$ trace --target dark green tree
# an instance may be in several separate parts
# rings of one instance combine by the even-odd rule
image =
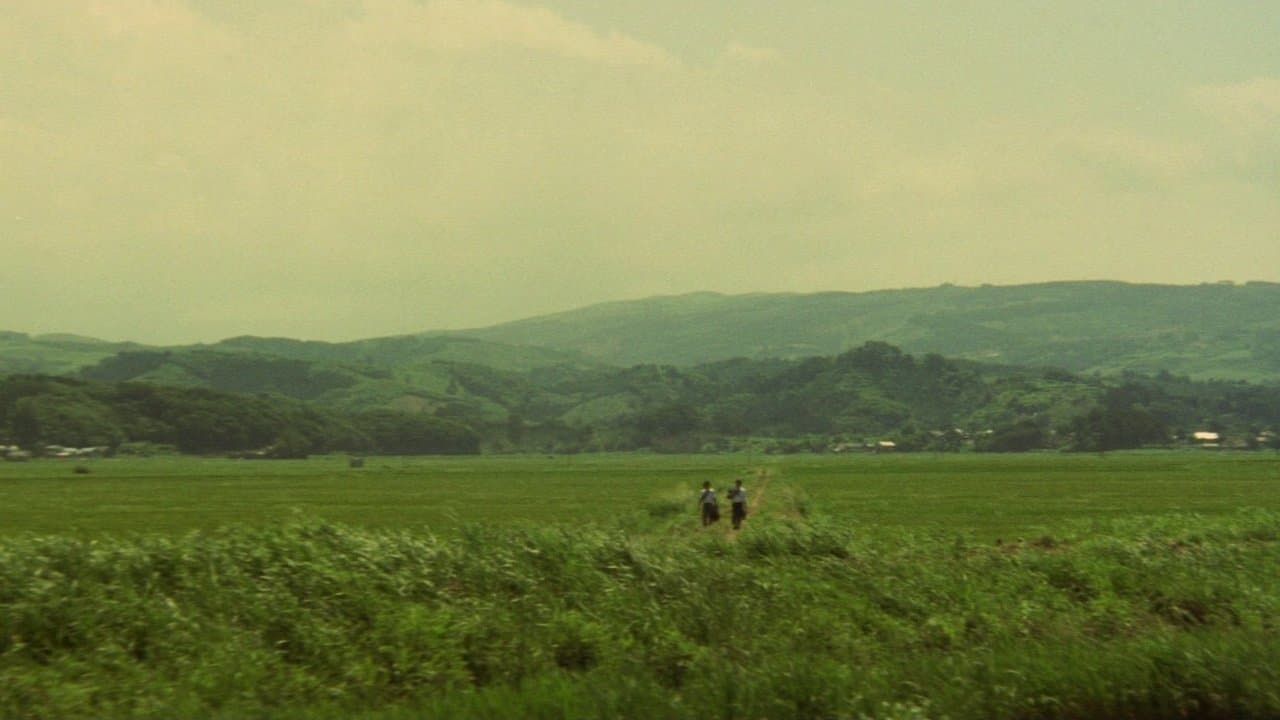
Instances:
[[[979,437],[975,442],[975,450],[982,452],[1022,452],[1047,447],[1047,437],[1045,431],[1035,422],[1031,420],[1023,420],[1010,425],[998,427],[990,434]]]
[[[12,435],[17,443],[21,446],[28,449],[36,449],[42,438],[39,415],[35,398],[31,397],[24,397],[17,401],[11,414],[10,422]]]

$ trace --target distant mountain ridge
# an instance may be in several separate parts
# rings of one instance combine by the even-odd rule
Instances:
[[[1007,286],[957,286],[860,292],[718,294],[706,292],[607,303],[470,330],[438,331],[337,343],[243,336],[205,345],[162,347],[109,342],[78,336],[0,332],[0,373],[72,374],[122,352],[191,352],[244,353],[365,369],[393,370],[412,385],[421,376],[441,376],[430,365],[445,362],[473,363],[502,370],[525,371],[540,367],[657,364],[688,366],[734,358],[794,358],[836,354],[869,341],[884,341],[909,351],[1009,365],[1052,366],[1078,372],[1171,372],[1196,378],[1280,382],[1280,283],[1151,285],[1106,281],[1080,281]]]
[[[537,367],[561,365],[592,367],[601,363],[578,353],[539,347],[517,347],[504,343],[466,337],[415,335],[394,336],[336,343],[278,338],[240,336],[209,344],[166,346],[152,346],[129,342],[113,342],[80,336],[62,335],[37,335],[0,331],[0,374],[35,373],[55,375],[73,373],[123,353],[135,354],[190,353],[248,354],[312,362],[360,366],[381,369],[404,368],[435,361],[467,362],[482,364],[505,370],[529,370]]]
[[[1193,377],[1280,382],[1280,283],[1217,283],[1189,286],[1134,284],[1112,281],[1079,281],[1007,286],[964,287],[947,285],[931,288],[875,291],[728,295],[702,293],[609,303],[450,334],[514,344],[577,352],[613,365],[656,363],[691,365],[736,357],[798,357],[836,353],[868,341],[885,341],[911,352],[934,352],[953,357],[1015,365],[1056,366],[1078,372],[1168,371]]]
[[[16,332],[0,331],[0,374],[39,373],[55,375],[70,373],[118,353],[143,349],[147,346],[129,342],[116,343],[77,335],[59,334],[30,335]]]

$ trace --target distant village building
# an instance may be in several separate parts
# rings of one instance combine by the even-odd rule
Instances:
[[[1221,437],[1219,433],[1211,431],[1195,431],[1192,435],[1193,444],[1199,447],[1208,448],[1217,448],[1221,447]]]
[[[43,452],[44,457],[63,458],[79,458],[102,457],[108,454],[109,448],[105,446],[94,446],[81,448],[71,447],[54,444],[44,445]]]

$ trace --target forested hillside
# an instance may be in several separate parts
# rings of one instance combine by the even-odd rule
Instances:
[[[187,453],[215,453],[256,451],[265,457],[301,457],[314,452],[473,453],[479,450],[479,438],[471,428],[434,416],[379,410],[362,413],[339,413],[278,396],[247,395],[138,383],[103,383],[44,376],[16,375],[0,378],[0,440],[38,451],[46,445],[105,448],[109,452],[162,452],[168,447]]]
[[[0,444],[34,439],[77,445],[166,444],[191,452],[216,452],[290,445],[310,451],[434,452],[467,450],[568,452],[610,450],[708,451],[762,444],[777,451],[847,449],[891,441],[899,449],[1102,449],[1164,444],[1198,430],[1222,433],[1224,445],[1270,444],[1280,423],[1280,284],[1169,286],[1084,282],[973,288],[953,287],[861,293],[718,295],[709,293],[609,304],[452,335],[423,334],[334,343],[240,336],[209,345],[157,348],[78,337],[0,333],[0,379],[9,374],[0,403]],[[421,440],[437,432],[467,440]]]
[[[388,376],[390,370],[417,383],[416,372],[437,362],[475,363],[506,370],[525,370],[552,365],[592,367],[602,364],[575,352],[535,347],[524,347],[472,338],[417,335],[385,337],[338,343],[241,336],[206,345],[156,347],[127,342],[114,343],[87,337],[63,335],[32,335],[0,331],[0,374],[71,374],[102,363],[94,374],[101,379],[122,379],[156,371],[167,384],[252,383],[256,380],[212,379],[206,374],[216,370],[198,358],[212,354],[220,357],[237,354],[314,363],[327,368],[344,367]]]
[[[69,335],[31,335],[0,330],[0,375],[8,374],[29,373],[59,374],[70,373],[121,352],[142,349],[143,346],[132,343],[113,343],[91,338]]]
[[[212,452],[290,444],[308,451],[340,450],[396,452],[512,451],[568,452],[649,449],[673,452],[720,451],[751,446],[777,452],[855,450],[891,441],[896,450],[1023,450],[1041,448],[1099,450],[1183,442],[1194,430],[1223,433],[1223,443],[1245,447],[1272,442],[1280,425],[1280,387],[1229,381],[1204,382],[1170,374],[1077,375],[1063,370],[1000,366],[927,354],[917,357],[887,343],[871,342],[836,355],[790,360],[737,359],[688,367],[647,365],[619,368],[560,365],[508,370],[440,359],[419,365],[417,378],[430,378],[429,385],[385,369],[292,359],[245,352],[129,352],[84,371],[90,381],[15,375],[0,385],[0,439],[26,445],[34,438],[71,445],[117,445],[133,441],[172,444],[187,452]]]
[[[79,371],[79,378],[109,382],[136,382],[207,389],[236,393],[267,393],[310,402],[318,406],[349,413],[377,409],[457,418],[473,424],[504,422],[507,412],[484,395],[470,391],[471,386],[485,387],[485,376],[522,377],[521,371],[497,369],[470,363],[426,357],[401,365],[355,364],[325,360],[308,360],[243,351],[222,352],[206,349],[180,351],[141,351],[121,353]]]
[[[1153,374],[1163,370],[1198,378],[1280,381],[1280,284],[1135,285],[1117,282],[1058,282],[1032,285],[928,288],[849,293],[719,295],[706,293],[611,303],[469,331],[469,336],[510,343],[576,351],[613,364],[655,363],[689,365],[737,357],[798,357],[833,354],[868,341],[886,341],[910,351],[1018,365],[1052,365],[1074,371],[1111,373],[1127,370]]]

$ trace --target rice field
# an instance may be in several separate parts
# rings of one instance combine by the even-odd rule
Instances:
[[[370,528],[408,528],[447,532],[467,523],[506,524],[519,522],[611,525],[653,501],[687,494],[692,524],[696,492],[705,479],[722,489],[741,476],[752,494],[783,487],[803,493],[814,511],[851,526],[925,527],[990,539],[1029,534],[1068,521],[1108,519],[1173,512],[1215,515],[1246,508],[1280,509],[1280,456],[1272,453],[1110,453],[1106,454],[771,456],[714,455],[698,456],[626,455],[369,458],[363,468],[351,468],[346,457],[320,457],[298,461],[256,461],[179,457],[0,463],[0,535],[29,532],[89,535],[141,532],[178,533],[236,523],[263,523],[304,516]],[[90,473],[75,474],[77,464]]]

